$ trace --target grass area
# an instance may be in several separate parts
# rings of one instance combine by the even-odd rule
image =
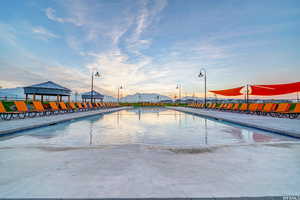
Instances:
[[[181,103],[182,104],[176,103],[147,103],[139,102],[137,103],[120,103],[121,106],[126,106],[141,107],[147,107],[147,106],[151,107],[156,106],[179,106],[183,107],[187,106],[187,104]]]

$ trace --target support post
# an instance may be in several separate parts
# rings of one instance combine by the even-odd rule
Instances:
[[[41,102],[43,102],[43,97],[45,96],[41,95]]]
[[[93,101],[93,82],[94,74],[92,71],[92,75],[91,79],[92,77],[91,82],[91,95],[90,93],[91,99],[91,104]]]
[[[120,91],[120,87],[118,87],[118,102],[119,104],[120,96],[119,98],[120,93],[119,95]]]
[[[205,99],[204,97],[205,105],[205,109],[207,106],[207,88],[206,83],[207,85],[206,71],[205,72],[204,80],[205,94]]]
[[[249,86],[247,83],[246,88],[246,96],[247,110],[249,107]]]

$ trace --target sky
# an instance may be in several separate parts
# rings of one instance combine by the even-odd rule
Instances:
[[[78,92],[89,91],[92,72],[99,71],[101,77],[95,79],[95,86],[97,90],[106,94],[116,96],[118,86],[123,85],[123,94],[133,94],[137,92],[149,93],[154,92],[170,96],[177,94],[176,87],[179,83],[182,87],[182,95],[203,95],[203,80],[197,77],[200,69],[205,68],[207,72],[207,82],[208,90],[226,89],[248,84],[265,84],[299,82],[300,68],[300,0],[197,0],[159,0],[155,1],[141,0],[28,0],[24,1],[14,0],[2,0],[1,4],[0,21],[0,84],[3,88],[20,87],[51,80]]]

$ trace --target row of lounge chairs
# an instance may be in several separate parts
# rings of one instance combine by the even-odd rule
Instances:
[[[222,111],[227,111],[244,113],[251,114],[264,115],[268,115],[274,117],[287,117],[292,119],[297,118],[300,114],[300,103],[297,103],[292,106],[292,104],[290,103],[265,103],[267,104],[261,103],[253,103],[249,104],[245,103],[240,104],[238,103],[226,103],[218,104],[214,103],[210,103],[206,105],[206,109],[210,109]],[[205,107],[203,103],[200,104],[194,103],[188,105],[188,107],[205,109]]]
[[[95,102],[97,103],[83,102],[71,102],[67,103],[63,102],[49,102],[49,104],[44,104],[40,101],[34,101],[30,104],[27,104],[23,101],[14,101],[14,106],[15,104],[16,111],[7,111],[5,107],[1,101],[0,102],[0,118],[3,120],[9,120],[19,118],[19,119],[23,119],[27,117],[46,116],[56,114],[67,113],[71,112],[86,111],[99,109],[104,108],[108,108],[119,107],[119,103],[107,103],[101,102],[102,103]]]

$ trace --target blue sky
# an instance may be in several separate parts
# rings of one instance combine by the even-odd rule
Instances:
[[[1,1],[0,24],[0,86],[5,87],[13,87],[29,85],[49,80],[59,83],[75,91],[83,92],[89,89],[91,71],[96,70],[100,72],[102,77],[96,81],[96,88],[106,94],[115,95],[119,85],[124,85],[124,94],[131,94],[137,92],[158,92],[172,97],[176,92],[176,84],[181,83],[183,90],[183,95],[201,95],[203,91],[203,81],[197,77],[200,67],[206,68],[208,75],[208,87],[215,90],[236,87],[247,84],[257,84],[284,83],[299,81],[300,69],[300,1],[284,0],[191,0],[185,1],[181,0],[135,1],[66,0],[32,1],[7,0]]]

